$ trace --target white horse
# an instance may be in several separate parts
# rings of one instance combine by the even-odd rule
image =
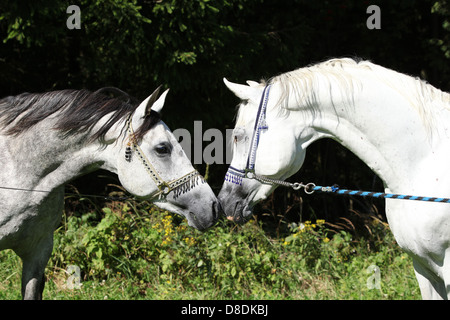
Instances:
[[[219,215],[219,203],[210,187],[193,167],[174,136],[161,120],[158,112],[162,109],[167,91],[158,98],[159,88],[140,104],[109,96],[102,89],[96,92],[69,90],[57,91],[40,94],[24,94],[0,100],[0,181],[0,250],[9,248],[14,250],[23,261],[22,282],[22,294],[24,299],[41,299],[44,286],[44,269],[52,251],[54,230],[60,221],[63,206],[64,184],[75,177],[102,168],[116,173],[126,190],[138,197],[152,201],[159,207],[185,216],[191,226],[201,230],[213,226]]]
[[[323,63],[300,69],[274,77],[267,83],[248,82],[249,86],[231,83],[224,79],[226,85],[236,96],[242,99],[233,133],[234,155],[223,186],[218,198],[226,215],[235,220],[242,220],[250,216],[255,203],[267,197],[276,187],[271,179],[283,180],[298,171],[304,161],[306,148],[315,141],[322,138],[331,138],[343,145],[365,162],[383,181],[387,192],[421,196],[450,197],[450,95],[437,89],[422,81],[365,61],[359,62],[349,59],[333,59]],[[389,224],[399,245],[412,257],[423,299],[438,298],[447,299],[450,295],[450,204],[386,199],[386,211]]]

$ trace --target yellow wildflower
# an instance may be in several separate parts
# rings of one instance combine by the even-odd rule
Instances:
[[[183,239],[188,246],[193,246],[195,243],[195,239],[191,237],[186,237]]]

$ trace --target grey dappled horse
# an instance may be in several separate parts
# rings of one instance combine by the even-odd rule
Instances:
[[[193,167],[175,138],[168,128],[160,119],[159,112],[163,106],[167,91],[159,97],[159,88],[141,104],[131,102],[129,96],[117,89],[105,88],[93,93],[86,90],[66,90],[35,94],[26,93],[0,99],[0,209],[0,249],[13,249],[23,261],[22,284],[23,299],[41,299],[44,286],[44,270],[52,251],[54,230],[60,221],[63,206],[64,184],[75,177],[100,169],[105,169],[117,174],[122,185],[133,195],[153,201],[158,207],[183,215],[193,227],[202,230],[211,226],[216,222],[220,206],[210,187]],[[119,97],[111,97],[111,91]]]

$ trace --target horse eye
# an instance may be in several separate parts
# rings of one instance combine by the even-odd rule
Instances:
[[[160,144],[155,147],[156,154],[157,153],[159,155],[165,155],[170,153],[171,151],[171,147],[166,144]]]
[[[242,136],[243,138],[245,134],[245,130],[241,128],[235,128],[233,131],[233,137],[234,143],[236,143],[242,140]]]

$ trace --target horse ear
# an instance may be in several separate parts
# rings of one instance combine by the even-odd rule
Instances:
[[[233,83],[229,81],[225,78],[223,78],[223,80],[228,89],[232,91],[236,96],[242,100],[249,100],[252,95],[252,87],[244,85]]]
[[[168,90],[166,90],[158,99],[159,93],[160,91],[162,86],[159,86],[155,91],[140,104],[137,108],[135,113],[138,114],[138,118],[143,118],[147,117],[150,113],[152,109],[157,112],[160,112],[164,104],[164,103]]]
[[[153,93],[140,103],[140,104],[136,109],[135,114],[139,114],[139,118],[143,118],[149,113],[152,106],[154,104],[158,97],[161,86],[159,86]]]
[[[151,110],[153,110],[159,113],[160,113],[164,105],[166,97],[170,89],[166,89],[168,90],[164,91],[155,103],[151,106]],[[149,108],[147,115],[149,115],[150,111],[150,109]]]
[[[162,85],[160,85],[143,103],[141,103],[145,105],[145,108],[144,117],[148,115],[150,112],[150,110],[154,103],[157,101]]]
[[[259,84],[261,83],[255,82],[257,81],[247,80],[246,82],[250,87],[255,88],[261,85]]]

